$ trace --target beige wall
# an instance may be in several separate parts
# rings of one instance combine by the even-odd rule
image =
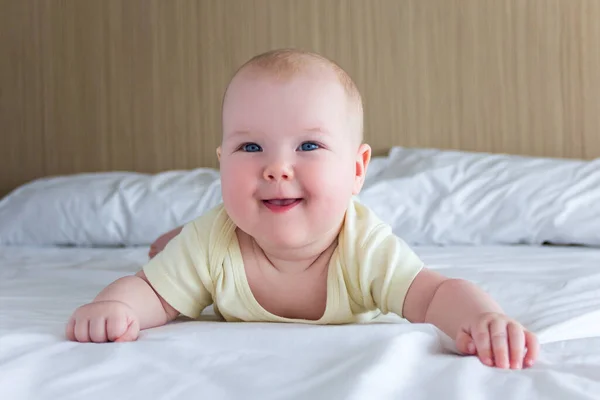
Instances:
[[[87,171],[126,170],[153,172],[169,169],[217,165],[214,151],[220,136],[220,104],[222,92],[233,70],[252,55],[272,48],[293,46],[318,51],[338,62],[353,76],[363,94],[366,107],[366,139],[379,155],[394,145],[432,147],[549,156],[590,158],[600,156],[600,0],[354,0],[344,1],[322,0],[0,0],[0,194],[36,177]]]

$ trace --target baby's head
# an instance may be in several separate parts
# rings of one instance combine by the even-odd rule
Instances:
[[[351,199],[362,187],[371,152],[369,146],[362,143],[363,115],[361,96],[351,78],[336,64],[316,54],[288,49],[268,52],[254,57],[238,70],[227,88],[223,101],[223,136],[221,145],[217,151],[219,155],[224,206],[235,224],[258,241],[288,248],[300,248],[337,233]]]

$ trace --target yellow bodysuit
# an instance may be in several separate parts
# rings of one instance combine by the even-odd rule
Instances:
[[[325,312],[319,320],[292,319],[280,317],[265,310],[255,299],[249,286],[236,233],[236,227],[227,214],[222,204],[184,226],[180,234],[170,241],[163,251],[142,268],[152,286],[168,303],[182,314],[191,318],[197,318],[205,308],[212,304],[216,313],[228,321],[297,322],[315,324],[337,324],[365,322],[381,314],[392,312],[402,317],[404,300],[409,287],[415,277],[423,267],[423,263],[406,243],[392,233],[390,226],[384,223],[369,209],[353,199],[348,208],[338,239],[338,244],[329,261],[327,281],[327,299]]]

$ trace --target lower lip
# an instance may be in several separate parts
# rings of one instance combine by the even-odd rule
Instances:
[[[298,199],[293,202],[289,204],[285,205],[277,205],[269,202],[263,201],[263,203],[269,210],[273,212],[280,213],[286,212],[290,210],[299,204],[302,200],[303,199]]]

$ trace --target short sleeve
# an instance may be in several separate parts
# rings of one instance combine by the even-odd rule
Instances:
[[[358,312],[372,311],[378,309],[385,314],[392,312],[402,317],[404,302],[409,288],[415,278],[425,265],[406,243],[400,238],[394,234],[390,226],[379,219],[372,210],[357,202],[353,202],[348,210],[340,238],[341,254],[344,267],[347,290]]]
[[[361,293],[365,308],[379,308],[383,314],[392,312],[403,318],[403,311],[404,301],[409,288],[415,278],[422,269],[424,264],[409,246],[400,238],[393,234],[390,227],[382,224],[375,228],[366,239],[363,245],[358,248],[360,266],[356,266],[359,270]]]
[[[205,308],[212,303],[212,297],[205,283],[210,281],[208,274],[208,261],[206,244],[201,242],[197,230],[196,222],[192,222],[185,225],[180,233],[169,242],[166,247],[144,266],[143,270],[148,280],[156,292],[165,299],[165,301],[182,314],[191,318],[197,318]]]

